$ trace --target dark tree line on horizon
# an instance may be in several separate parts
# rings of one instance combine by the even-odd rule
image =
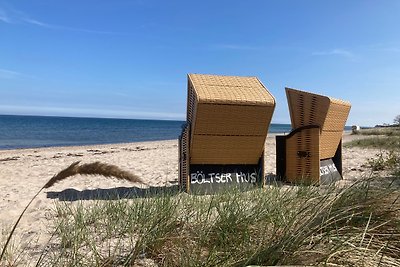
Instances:
[[[399,126],[400,124],[400,115],[397,115],[394,119],[394,124]]]

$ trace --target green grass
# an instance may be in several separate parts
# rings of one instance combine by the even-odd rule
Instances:
[[[376,135],[395,136],[400,136],[400,127],[376,127],[378,128],[362,129],[359,133],[359,134],[364,135]]]
[[[243,192],[233,189],[220,194],[203,196],[182,194],[174,195],[166,193],[155,196],[131,199],[66,202],[56,202],[53,213],[54,232],[52,238],[40,254],[38,262],[30,266],[141,266],[212,266],[281,265],[362,266],[400,266],[400,216],[398,199],[400,195],[400,187],[399,176],[392,179],[374,178],[361,181],[344,188],[320,186],[275,186]],[[0,266],[16,266],[21,252],[15,251],[12,241],[0,262]]]
[[[0,266],[5,267],[24,266],[30,263],[25,260],[30,257],[28,256],[27,250],[31,247],[35,246],[37,243],[37,238],[23,238],[23,240],[20,236],[17,238],[23,242],[19,242],[12,240],[9,242],[2,259],[0,261]],[[4,228],[0,230],[0,252],[7,242],[8,237],[11,231],[11,229]]]
[[[396,150],[400,150],[400,137],[396,136],[373,136],[375,137],[370,137],[363,139],[358,140],[354,140],[350,142],[345,144],[346,147],[352,147],[373,148],[377,149]]]
[[[56,204],[54,222],[56,231],[53,242],[58,245],[44,255],[38,266],[130,266],[142,262],[153,263],[159,266],[243,266],[250,265],[303,264],[313,265],[320,264],[352,266],[400,266],[400,222],[398,198],[399,193],[397,184],[382,181],[378,184],[372,180],[360,182],[346,189],[309,187],[274,187],[244,192],[234,190],[221,194],[209,196],[179,195],[164,195],[133,200],[99,201],[89,204],[84,202]]]
[[[371,148],[378,149],[381,151],[375,155],[368,160],[366,165],[370,167],[374,171],[381,171],[385,170],[395,176],[400,176],[400,127],[389,127],[385,128],[379,128],[365,129],[360,132],[361,135],[371,136],[366,138],[358,140],[354,140],[350,142],[345,144],[346,147],[352,147]]]
[[[350,147],[374,148],[389,150],[400,150],[400,127],[385,127],[383,128],[378,128],[364,129],[359,132],[360,135],[368,136],[370,137],[358,140],[354,140],[351,142],[345,144],[345,146]]]

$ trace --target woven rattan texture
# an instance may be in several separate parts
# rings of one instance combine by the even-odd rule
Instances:
[[[320,172],[319,171],[320,166],[319,151],[319,128],[313,128],[311,129],[307,129],[297,133],[287,139],[286,146],[286,176],[289,181],[295,183],[304,183],[315,184],[319,183]]]
[[[257,164],[262,153],[275,105],[274,98],[256,77],[242,77],[189,74],[188,79],[188,121],[192,123],[190,138],[190,164]]]
[[[286,90],[291,120],[293,130],[294,129],[310,125],[317,125],[321,128],[323,127],[326,117],[327,112],[330,104],[330,100],[328,97],[317,95],[302,91],[288,88]]]
[[[194,91],[192,86],[189,81],[188,84],[188,91],[187,108],[187,123],[191,124],[193,123],[195,106],[196,101],[195,100],[195,96]]]
[[[192,134],[224,135],[235,135],[258,136],[266,136],[267,134],[269,124],[274,108],[273,106],[251,106],[229,105],[199,104],[196,113],[196,126]]]
[[[191,164],[257,164],[259,159],[262,155],[265,141],[265,136],[223,136],[201,135],[195,135],[192,140],[191,155]]]
[[[184,189],[187,193],[189,190],[189,138],[189,131],[190,127],[191,126],[187,125],[186,126],[183,130],[180,142],[179,155],[180,162],[179,167],[180,167],[179,172],[179,181],[181,189]]]
[[[266,105],[273,106],[275,105],[275,101],[273,97],[256,77],[219,76],[213,75],[189,74],[189,78],[194,88],[198,103],[236,104],[253,105]]]
[[[309,125],[318,125],[320,128],[320,159],[332,158],[334,156],[342,136],[345,125],[351,106],[349,102],[348,102],[325,96],[294,89],[286,88],[286,92],[288,100],[289,107],[292,125],[293,129]]]

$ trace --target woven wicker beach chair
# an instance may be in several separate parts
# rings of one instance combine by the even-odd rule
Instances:
[[[319,184],[328,184],[340,179],[342,179],[342,137],[345,124],[352,105],[348,102],[321,95],[311,93],[294,89],[286,88],[286,92],[289,108],[291,120],[292,130],[289,135],[276,137],[277,144],[276,148],[277,156],[277,176],[285,179],[290,182],[296,183]]]
[[[264,183],[264,146],[275,105],[274,98],[263,84],[255,77],[218,76],[214,75],[188,74],[187,121],[183,128],[179,141],[179,182],[182,190],[189,192],[214,192],[231,185],[250,186]]]

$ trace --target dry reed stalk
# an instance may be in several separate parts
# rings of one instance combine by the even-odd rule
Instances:
[[[102,175],[106,177],[114,177],[119,179],[126,180],[133,182],[141,183],[147,185],[137,176],[129,172],[125,171],[114,165],[98,162],[90,163],[79,165],[80,161],[78,161],[71,164],[71,165],[54,176],[37,192],[25,207],[19,216],[11,231],[3,248],[0,255],[0,264],[4,257],[6,250],[13,235],[22,217],[35,198],[41,193],[43,189],[48,188],[60,181],[67,178],[78,174],[91,175]]]
[[[72,176],[80,174],[85,175],[101,175],[107,177],[114,177],[118,179],[125,180],[138,183],[147,184],[137,176],[127,171],[125,171],[114,165],[104,163],[100,162],[88,163],[79,165],[80,161],[78,161],[71,164],[71,165],[54,176],[44,185],[44,188],[48,188],[60,181]]]

